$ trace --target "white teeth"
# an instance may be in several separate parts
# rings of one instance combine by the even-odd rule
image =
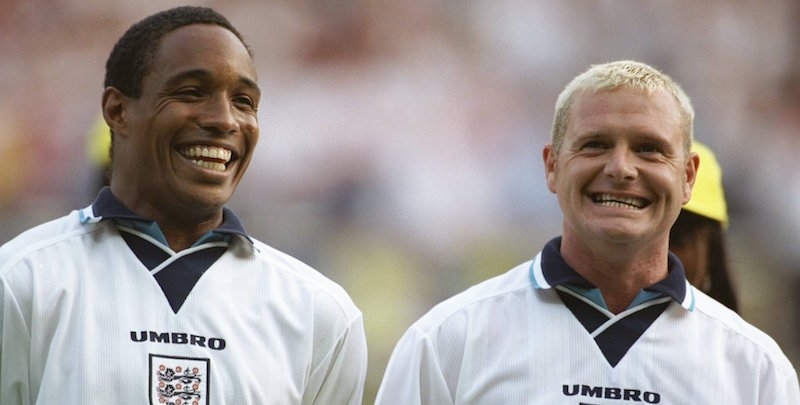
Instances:
[[[232,151],[224,148],[218,147],[199,145],[194,145],[182,149],[181,154],[189,158],[195,158],[190,161],[200,167],[211,170],[223,172],[226,170],[226,164],[231,161]]]
[[[226,167],[224,164],[220,163],[206,161],[200,160],[192,160],[192,164],[193,163],[203,168],[218,171],[225,171]]]
[[[592,200],[602,206],[610,207],[614,207],[635,209],[639,209],[644,207],[648,204],[646,200],[638,198],[616,196],[609,194],[601,194],[593,196]]]
[[[224,148],[209,146],[195,145],[193,146],[187,147],[182,150],[182,155],[189,157],[201,157],[220,160],[224,162],[223,165],[229,162],[232,156],[232,152],[229,150]]]

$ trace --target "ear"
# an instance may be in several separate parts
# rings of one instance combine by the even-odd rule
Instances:
[[[690,200],[691,196],[692,189],[696,179],[697,173],[700,163],[700,156],[695,152],[691,152],[689,158],[686,163],[685,170],[684,196],[683,199],[682,204],[686,204]]]
[[[550,191],[555,194],[556,192],[556,153],[554,149],[552,144],[547,143],[544,148],[542,154],[544,165],[547,186]]]
[[[102,97],[102,111],[104,119],[110,128],[115,134],[119,133],[121,128],[125,126],[126,113],[125,113],[127,98],[117,89],[113,87],[107,87],[104,91]]]

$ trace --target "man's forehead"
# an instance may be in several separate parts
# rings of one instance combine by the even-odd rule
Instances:
[[[184,25],[166,33],[159,39],[159,43],[156,50],[156,54],[167,52],[170,53],[188,48],[195,48],[207,51],[212,51],[222,48],[231,48],[229,49],[240,51],[252,61],[252,56],[249,49],[235,33],[224,27],[214,24],[199,24],[194,24]]]
[[[584,119],[588,115],[611,112],[618,113],[645,113],[665,117],[673,118],[676,122],[680,121],[680,108],[674,97],[665,90],[661,89],[651,92],[628,86],[623,86],[612,89],[583,90],[576,93],[572,101],[568,117],[568,122],[577,118]]]
[[[211,66],[218,66],[222,64],[231,70],[235,70],[245,84],[256,85],[256,70],[254,61],[248,49],[234,33],[223,27],[210,24],[192,24],[184,26],[165,34],[161,39],[149,70],[150,73],[158,72],[173,77],[177,76],[188,77],[192,76],[199,77],[211,75],[214,71]]]
[[[621,133],[632,134],[637,141],[655,140],[666,137],[671,139],[674,135],[682,139],[684,135],[680,113],[677,104],[668,92],[662,92],[650,94],[637,89],[629,89],[618,92],[618,89],[595,92],[589,91],[580,94],[576,94],[565,121],[564,142],[572,142],[588,138]]]

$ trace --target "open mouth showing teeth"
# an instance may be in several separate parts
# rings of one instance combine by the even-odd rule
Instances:
[[[641,209],[647,206],[650,202],[644,199],[631,197],[625,197],[608,194],[595,194],[591,196],[594,203],[605,207],[615,207],[633,209]]]
[[[198,166],[207,169],[221,172],[226,170],[227,165],[231,162],[232,156],[232,151],[224,148],[204,145],[193,145],[181,149],[180,154],[187,158],[193,163]]]

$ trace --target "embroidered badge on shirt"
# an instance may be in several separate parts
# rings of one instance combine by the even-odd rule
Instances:
[[[207,405],[209,388],[209,373],[210,359],[167,356],[150,354],[150,405]]]

